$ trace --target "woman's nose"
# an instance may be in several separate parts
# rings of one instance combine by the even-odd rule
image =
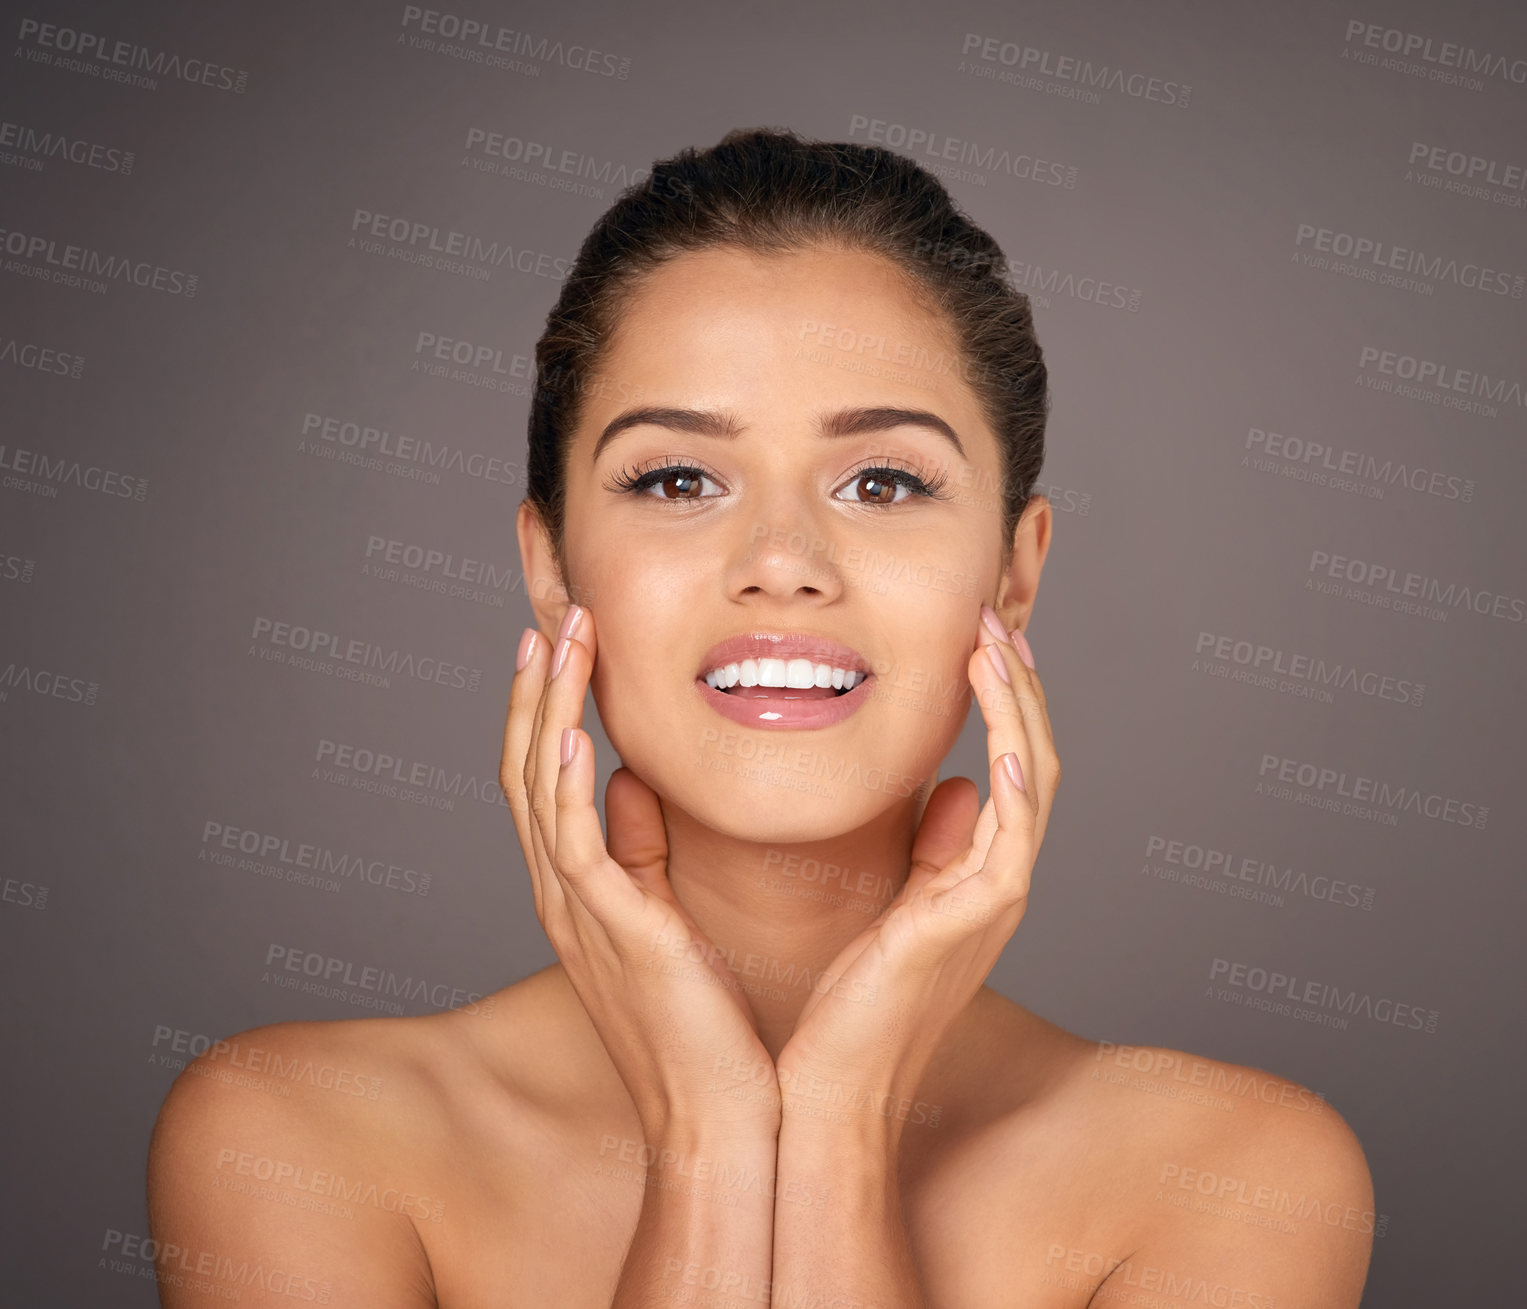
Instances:
[[[843,543],[830,533],[802,516],[788,521],[759,519],[745,527],[728,563],[728,589],[737,596],[751,591],[789,599],[804,594],[831,600],[842,594],[845,586]]]

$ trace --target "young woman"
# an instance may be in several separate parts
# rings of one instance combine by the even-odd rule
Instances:
[[[1161,1049],[1120,1048],[1070,1035],[983,985],[1021,919],[1061,771],[1028,626],[1051,537],[1052,507],[1032,489],[1041,467],[1048,384],[1027,301],[1006,279],[1001,251],[917,164],[882,149],[738,130],[707,151],[685,150],[621,196],[586,239],[538,346],[526,496],[516,526],[536,622],[519,643],[500,776],[556,963],[467,1008],[421,1018],[282,1024],[233,1037],[179,1078],[163,1106],[149,1158],[150,1207],[165,1305],[289,1303],[294,1298],[375,1309],[687,1304],[1028,1309],[1117,1303],[1349,1309],[1360,1301],[1374,1225],[1364,1154],[1342,1118],[1306,1089],[1264,1072]],[[965,777],[933,783],[975,696],[988,733],[987,801]],[[579,725],[589,686],[621,766],[596,810],[592,741]]]

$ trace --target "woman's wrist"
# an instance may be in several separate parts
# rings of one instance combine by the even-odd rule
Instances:
[[[906,1125],[905,1120],[872,1107],[832,1108],[808,1100],[786,1101],[778,1136],[778,1151],[783,1169],[787,1160],[792,1167],[810,1160],[809,1167],[823,1166],[828,1170],[846,1168],[878,1174],[894,1169]]]
[[[644,1125],[645,1140],[649,1148],[693,1151],[708,1148],[732,1148],[742,1150],[765,1145],[771,1150],[776,1146],[781,1124],[781,1114],[776,1110],[748,1118],[722,1117],[709,1113],[688,1111],[670,1112],[653,1118]]]

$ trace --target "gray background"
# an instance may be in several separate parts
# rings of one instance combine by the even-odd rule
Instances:
[[[100,1264],[105,1232],[147,1233],[142,1196],[146,1139],[185,1042],[275,1021],[366,1016],[362,992],[328,998],[264,981],[272,944],[428,979],[435,994],[491,991],[552,961],[494,778],[516,639],[529,618],[513,530],[528,404],[523,369],[569,258],[595,218],[654,159],[744,125],[787,125],[821,138],[871,141],[871,120],[976,150],[949,190],[1027,271],[1055,393],[1043,487],[1057,504],[1056,534],[1031,632],[1067,774],[1036,873],[1033,904],[991,983],[1053,1021],[1095,1039],[1164,1045],[1280,1072],[1329,1096],[1366,1147],[1382,1220],[1365,1305],[1461,1304],[1511,1284],[1520,1205],[1522,742],[1524,331],[1527,12],[1514,5],[1102,4],[469,5],[443,10],[553,43],[499,68],[408,44],[420,32],[399,4],[54,5],[6,6],[0,174],[0,445],[0,726],[4,840],[0,940],[6,1000],[4,1228],[6,1299],[34,1305],[153,1304],[153,1282]],[[961,69],[967,33],[1191,87],[1186,105],[1106,89],[1091,102]],[[1427,1013],[1422,1030],[1354,1014],[1334,1023],[1262,1010],[1210,986],[1215,959],[1279,971]],[[396,673],[382,686],[260,656],[259,619],[297,624],[460,668],[457,687]],[[302,432],[310,413],[506,460],[502,480],[445,470],[435,483],[327,458],[346,447]],[[350,247],[357,209],[512,245],[485,281]],[[209,822],[381,861],[412,874],[399,885],[306,885],[203,840]],[[1318,698],[1232,679],[1240,664],[1197,654],[1206,633],[1425,687],[1421,698],[1347,687]],[[324,740],[388,753],[480,781],[486,795],[410,803],[315,774]],[[133,86],[25,35],[27,18],[229,68],[227,89],[167,75]],[[1470,823],[1387,805],[1382,819],[1311,805],[1338,785],[1258,792],[1267,755],[1459,802]],[[484,602],[362,572],[374,536],[491,562],[505,580]],[[1420,252],[1445,266],[1410,290],[1302,262],[1301,224]],[[103,292],[54,280],[49,241],[197,276],[194,297],[111,279]],[[1149,849],[1153,837],[1260,859],[1304,879],[1247,899],[1219,872],[1197,885]],[[1316,550],[1435,580],[1430,615],[1383,606],[1311,565]],[[1411,35],[1505,58],[1463,84],[1381,65]],[[1502,381],[1495,397],[1385,389],[1384,351]],[[1257,465],[1253,428],[1368,461],[1347,486],[1301,477],[1287,445]],[[480,170],[471,128],[549,145],[558,169]],[[475,380],[416,371],[421,332],[488,348]],[[979,163],[993,146],[1074,168],[1074,186],[1054,186]],[[1480,195],[1411,159],[1424,145],[1491,165]],[[985,739],[976,713],[942,772],[984,778]],[[67,472],[76,465],[144,480],[142,499],[88,489]],[[1445,262],[1505,271],[1507,295],[1471,288]],[[1319,897],[1319,876],[1359,887],[1358,906]],[[52,476],[16,471],[19,449],[59,461]],[[592,712],[601,793],[613,759]],[[1087,298],[1098,280],[1120,286],[1125,308]],[[1348,33],[1349,20],[1377,24],[1379,49]]]

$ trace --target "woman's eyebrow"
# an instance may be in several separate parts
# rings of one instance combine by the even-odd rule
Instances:
[[[627,429],[642,425],[653,425],[704,436],[735,438],[747,430],[730,411],[701,410],[664,406],[641,406],[624,410],[607,424],[596,441],[591,458],[594,462],[610,442]],[[825,437],[840,437],[887,430],[900,426],[921,426],[936,433],[951,443],[963,459],[965,452],[956,431],[943,419],[930,411],[892,407],[860,407],[818,415],[818,435]]]

